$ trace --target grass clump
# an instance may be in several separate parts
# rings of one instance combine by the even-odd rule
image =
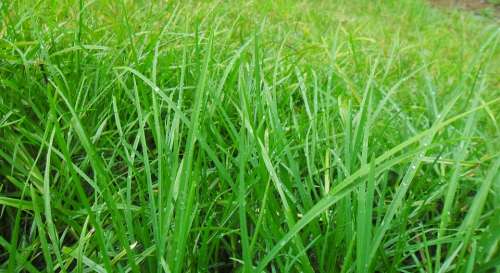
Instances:
[[[469,272],[490,272],[498,268],[500,165],[498,24],[463,12],[444,13],[421,1],[290,1],[98,1],[25,1],[0,2],[0,272]]]

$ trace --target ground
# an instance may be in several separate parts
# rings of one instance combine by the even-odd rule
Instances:
[[[496,0],[490,0],[492,1],[484,0],[431,0],[431,2],[437,6],[442,7],[455,7],[462,8],[468,10],[475,11],[479,11],[487,9],[492,9],[497,17],[500,13],[500,2]]]

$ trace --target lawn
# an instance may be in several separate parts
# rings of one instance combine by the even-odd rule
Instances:
[[[255,0],[207,1],[0,0],[0,272],[258,272],[437,272],[493,272],[500,270],[500,31],[498,17],[477,12],[435,7],[423,0]]]

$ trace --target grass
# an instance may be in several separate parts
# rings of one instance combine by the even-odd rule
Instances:
[[[490,272],[499,271],[500,189],[500,64],[498,22],[466,12],[437,10],[422,0],[382,1],[259,1],[47,1],[21,0],[0,3],[0,272],[443,272]]]

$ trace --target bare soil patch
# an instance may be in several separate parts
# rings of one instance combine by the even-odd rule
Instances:
[[[430,0],[430,2],[437,6],[442,7],[453,7],[460,8],[473,11],[479,11],[485,9],[493,9],[497,15],[499,14],[500,10],[500,4],[494,4],[497,2],[485,0]]]

